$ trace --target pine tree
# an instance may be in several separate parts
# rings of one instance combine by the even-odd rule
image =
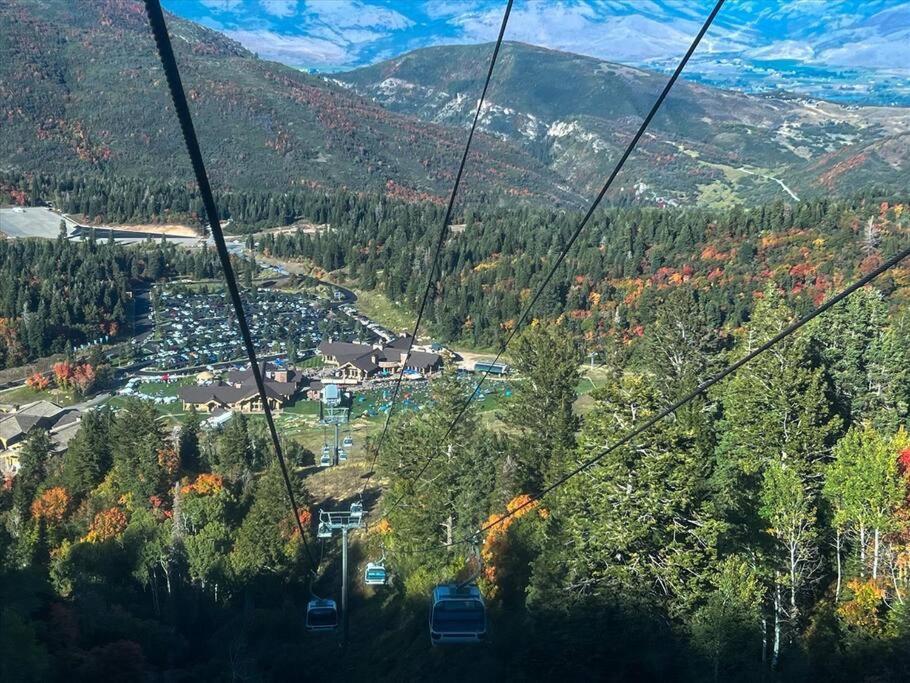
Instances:
[[[575,341],[564,327],[557,325],[534,325],[515,339],[512,354],[514,367],[521,380],[515,383],[512,396],[505,405],[502,418],[506,425],[518,434],[508,447],[509,451],[503,465],[510,473],[511,482],[505,482],[504,497],[509,498],[523,492],[536,492],[548,481],[559,475],[567,466],[569,456],[574,450],[578,420],[573,411],[579,377],[580,351]]]

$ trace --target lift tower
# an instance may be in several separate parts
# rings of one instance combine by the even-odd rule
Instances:
[[[323,425],[334,425],[334,437],[331,458],[331,465],[338,465],[341,460],[346,460],[347,454],[341,449],[339,439],[341,426],[347,423],[349,419],[349,408],[343,404],[342,394],[337,384],[328,384],[323,387],[321,406]],[[340,453],[345,456],[340,458]]]
[[[362,501],[352,503],[349,510],[329,511],[319,510],[318,538],[332,538],[334,531],[341,531],[342,535],[342,598],[341,602],[342,624],[342,641],[346,646],[348,634],[348,535],[348,531],[362,527],[364,513]]]

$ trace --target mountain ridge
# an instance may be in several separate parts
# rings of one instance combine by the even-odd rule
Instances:
[[[442,201],[448,194],[489,58],[489,44],[423,48],[369,67],[324,78],[258,58],[235,41],[212,30],[168,14],[168,23],[212,183],[223,189],[339,188],[382,193],[411,201]],[[0,168],[16,171],[161,178],[192,184],[193,179],[141,3],[131,0],[101,0],[79,7],[63,0],[11,0],[0,7],[0,97],[5,134],[0,137]],[[748,203],[847,192],[869,185],[902,191],[901,174],[908,168],[910,109],[842,106],[796,98],[747,95],[680,80],[607,198],[612,201],[663,205]],[[461,200],[583,208],[599,189],[667,79],[657,72],[509,41],[503,46],[461,190]]]
[[[236,42],[211,30],[168,14],[168,25],[212,183],[234,189],[307,185],[378,191],[406,198],[440,201],[450,190],[464,133],[391,112],[345,89],[277,63],[260,60]],[[104,0],[77,7],[63,0],[11,1],[0,8],[0,100],[9,103],[3,112],[5,133],[0,140],[0,162],[5,168],[35,172],[67,172],[160,177],[162,168],[181,181],[192,182],[192,175],[142,4],[133,0]],[[473,150],[478,161],[468,172],[467,190],[569,205],[580,203],[577,196],[552,186],[548,171],[525,151],[488,135],[479,135]]]
[[[819,179],[829,168],[815,169],[826,155],[855,148],[856,154],[910,131],[910,109],[848,106],[796,97],[753,95],[715,88],[682,79],[675,86],[629,164],[620,182],[649,185],[654,195],[672,203],[692,203],[715,191],[753,200],[772,199],[779,190],[756,182],[741,167],[760,175],[787,175],[786,182],[807,195],[848,190],[858,184],[897,182],[872,164],[858,163],[843,181],[832,185]],[[583,194],[595,192],[665,84],[667,76],[644,69],[516,42],[504,43],[481,121],[481,128],[508,141],[523,145]],[[492,48],[488,45],[425,47],[371,66],[332,75],[331,79],[393,110],[438,123],[462,125],[475,101],[465,94],[477,87],[465,74],[475,73]],[[908,155],[902,142],[887,157],[893,170],[907,169]]]

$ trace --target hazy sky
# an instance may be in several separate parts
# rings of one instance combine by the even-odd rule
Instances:
[[[498,0],[309,0],[163,0],[167,10],[224,32],[263,57],[300,67],[327,70],[365,65],[419,47],[448,43],[486,42],[495,38],[505,4]],[[910,44],[910,2],[894,0],[729,0],[700,50],[699,59],[733,55],[748,60],[794,59],[822,67],[907,68],[906,46]],[[679,58],[714,0],[516,0],[506,38],[618,61],[644,64]]]

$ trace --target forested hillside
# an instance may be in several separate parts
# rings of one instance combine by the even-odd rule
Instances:
[[[179,250],[173,245],[148,244],[126,249],[107,241],[72,242],[63,240],[0,240],[0,367],[12,367],[52,353],[70,352],[78,345],[106,336],[113,338],[130,333],[129,325],[132,321],[134,289],[179,274],[193,274],[199,277],[211,277],[221,272],[214,251],[203,250],[195,253]]]
[[[324,80],[272,62],[261,61],[224,35],[169,15],[173,42],[214,186],[238,189],[307,187],[369,189],[411,199],[443,196],[450,188],[463,132],[396,114]],[[100,0],[78,4],[63,0],[11,0],[0,5],[0,90],[5,133],[0,138],[0,167],[28,172],[92,174],[160,180],[165,169],[167,178],[188,184],[192,175],[142,3],[135,0]],[[545,167],[521,149],[491,137],[479,136],[469,177],[472,193],[561,203],[577,201],[577,197],[553,184]]]
[[[0,673],[4,680],[282,680],[363,678],[465,680],[542,679],[648,681],[655,680],[901,681],[908,667],[910,519],[910,338],[907,311],[891,316],[882,290],[869,287],[687,408],[508,521],[499,519],[716,369],[772,335],[796,315],[773,284],[765,287],[748,324],[733,335],[719,334],[694,303],[697,293],[688,282],[674,291],[640,341],[650,351],[634,359],[612,356],[609,381],[591,394],[592,406],[584,416],[573,412],[582,348],[565,325],[538,324],[521,336],[511,353],[520,378],[494,429],[479,417],[475,401],[450,435],[446,431],[465,397],[466,386],[450,375],[433,384],[434,408],[396,419],[379,464],[387,490],[367,533],[355,533],[355,557],[385,557],[394,577],[390,585],[376,590],[354,584],[350,642],[341,665],[334,638],[303,631],[309,563],[284,498],[280,473],[269,461],[263,424],[238,416],[221,430],[204,433],[191,413],[177,442],[163,433],[153,405],[132,402],[116,412],[92,411],[64,457],[50,455],[46,435],[37,431],[22,451],[22,472],[0,489],[0,591],[3,633]],[[426,599],[432,584],[470,575],[470,535],[484,523],[492,527],[478,542],[483,564],[481,582],[490,610],[490,643],[468,649],[432,649],[426,630]],[[314,591],[334,596],[339,561],[327,547]],[[312,530],[311,490],[295,475],[303,523]],[[313,458],[288,442],[287,455],[296,466]],[[419,481],[412,480],[429,457],[435,456]]]
[[[224,190],[279,191],[308,188],[378,192],[402,199],[442,201],[451,186],[467,123],[474,109],[489,56],[489,45],[442,47],[416,51],[354,72],[322,78],[260,59],[220,33],[175,17],[169,17],[174,44],[213,185]],[[192,178],[141,2],[134,0],[96,0],[78,5],[64,0],[11,0],[0,7],[0,91],[5,134],[0,137],[0,169],[160,182],[165,168],[168,181],[186,185]],[[649,205],[757,203],[790,196],[784,186],[804,199],[832,191],[851,192],[873,185],[900,191],[899,175],[907,170],[910,111],[900,108],[848,107],[784,97],[756,97],[680,81],[610,197]],[[461,193],[476,202],[580,207],[598,189],[664,83],[665,75],[511,42],[500,57]]]
[[[618,181],[614,195],[629,195],[647,203],[726,203],[737,200],[750,203],[787,197],[783,184],[804,199],[837,191],[850,193],[873,184],[902,192],[900,177],[910,163],[910,109],[893,107],[849,107],[792,96],[752,96],[693,84],[684,79],[678,82]],[[498,60],[480,128],[528,150],[566,184],[587,196],[594,196],[666,82],[666,75],[593,58],[507,41]],[[466,127],[471,121],[491,45],[455,45],[421,49],[331,78],[395,111],[413,115],[426,121]]]
[[[905,205],[874,196],[852,200],[827,200],[789,204],[779,202],[753,209],[608,209],[598,213],[569,254],[534,313],[537,318],[566,318],[566,325],[595,348],[646,335],[666,297],[680,286],[691,288],[712,327],[734,329],[746,322],[768,283],[776,284],[799,312],[806,312],[835,290],[895,253],[910,237],[910,216]],[[573,213],[515,209],[466,213],[465,223],[452,230],[441,257],[441,273],[426,315],[429,330],[444,340],[491,347],[499,343],[514,325],[529,296],[538,285],[581,217]],[[383,204],[371,211],[353,200],[345,219],[319,234],[265,235],[259,244],[262,252],[284,258],[302,257],[367,289],[377,288],[389,298],[417,310],[440,220],[429,207]],[[906,264],[881,279],[882,290],[905,302],[910,273]]]

